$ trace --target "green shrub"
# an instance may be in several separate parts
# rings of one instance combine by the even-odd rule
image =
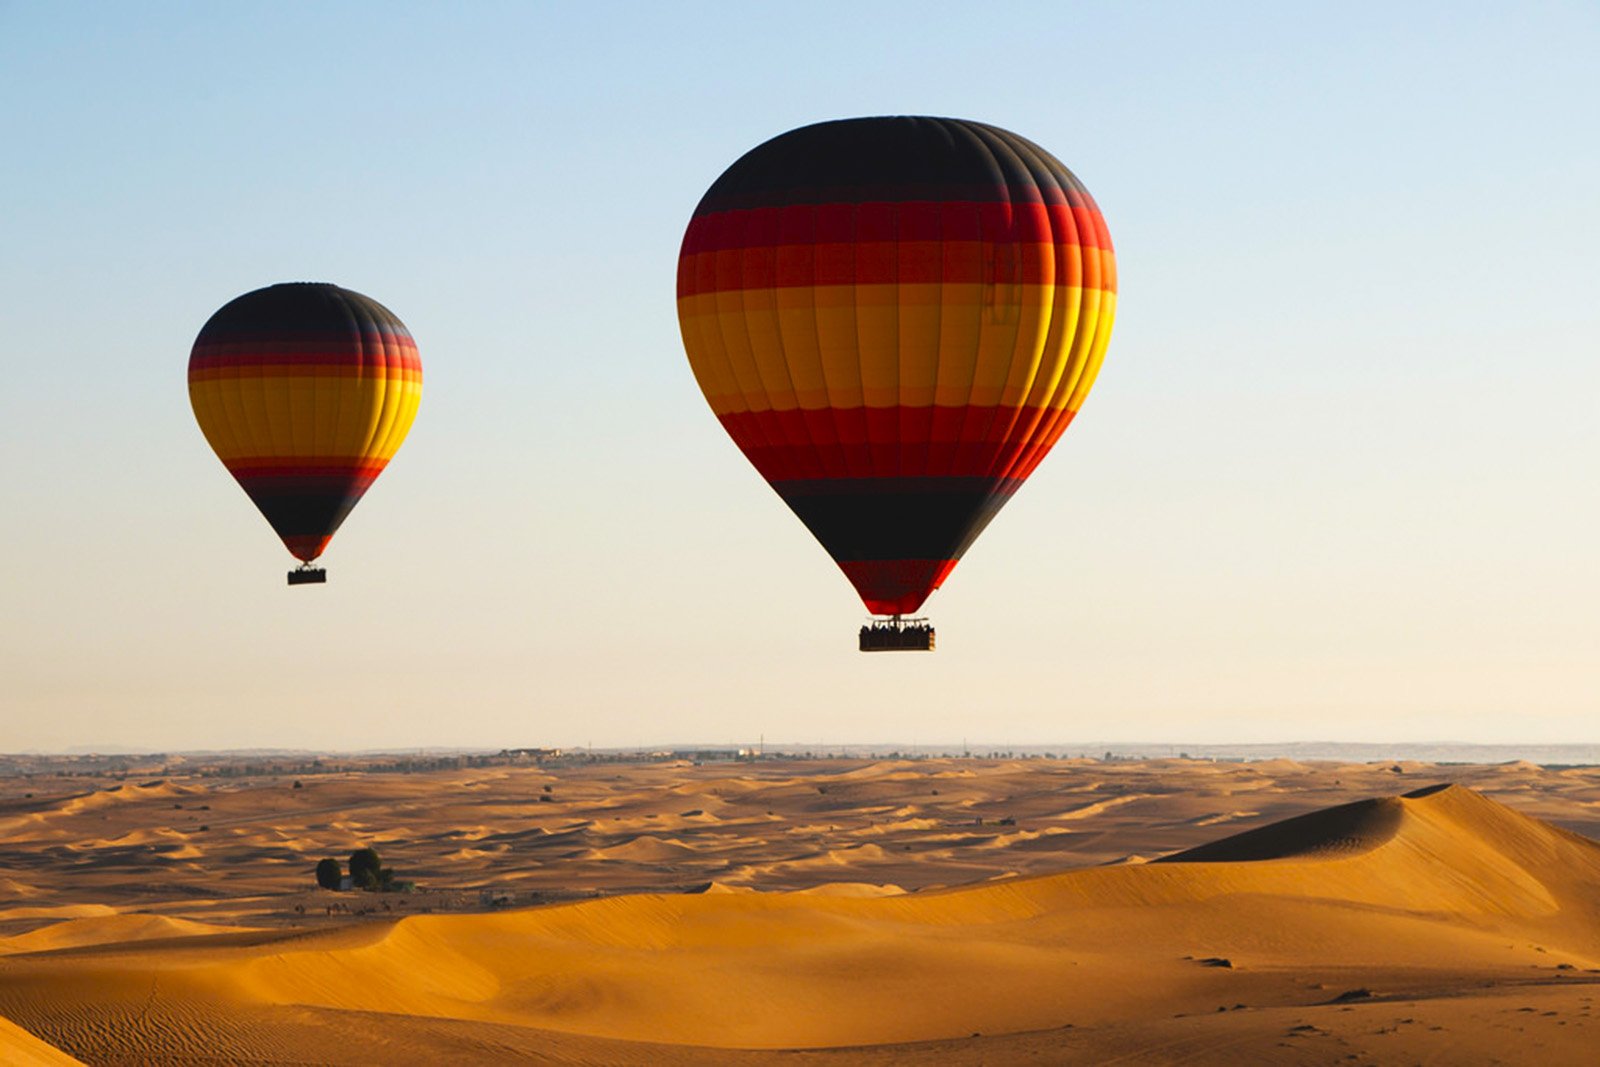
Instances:
[[[326,889],[337,890],[341,888],[342,873],[341,868],[337,860],[332,858],[324,858],[316,865],[316,879],[319,886]]]
[[[354,851],[349,858],[349,871],[353,887],[364,889],[379,889],[382,884],[382,869],[381,860],[377,852],[369,847]]]

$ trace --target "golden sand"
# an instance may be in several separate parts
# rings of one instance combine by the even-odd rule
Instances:
[[[34,848],[40,858],[10,875],[38,892],[0,896],[0,1017],[0,1061],[50,1062],[51,1044],[88,1062],[640,1063],[1389,1062],[1592,1064],[1600,1037],[1600,844],[1583,834],[1600,814],[1600,772],[1502,768],[930,761],[923,763],[540,769],[285,784],[162,783],[159,802],[131,789],[45,798],[5,828],[8,866]],[[436,887],[454,864],[466,870],[458,889],[397,896],[304,890],[317,855],[373,840],[402,874]],[[151,876],[133,885],[123,864],[130,836],[164,856],[176,797],[207,804],[208,831],[185,831],[198,855],[150,861]],[[554,893],[562,875],[570,892],[633,892],[536,907],[478,907],[497,893]],[[332,901],[373,913],[326,912]],[[1476,786],[1419,783],[1449,776]]]

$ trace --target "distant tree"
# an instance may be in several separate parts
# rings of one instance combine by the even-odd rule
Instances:
[[[341,888],[342,874],[339,862],[333,858],[324,858],[316,865],[316,879],[319,886],[326,889],[337,890]]]
[[[382,884],[382,867],[381,860],[377,852],[370,848],[363,848],[352,853],[349,858],[349,871],[352,883],[355,887],[363,889],[379,889]]]

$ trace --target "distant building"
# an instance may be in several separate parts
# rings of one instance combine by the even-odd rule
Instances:
[[[526,759],[536,761],[559,759],[563,756],[563,750],[559,748],[517,748],[513,749],[502,749],[499,756],[515,760]]]
[[[669,754],[672,759],[691,761],[697,763],[731,761],[749,758],[754,755],[753,750],[744,748],[729,749],[674,750]]]

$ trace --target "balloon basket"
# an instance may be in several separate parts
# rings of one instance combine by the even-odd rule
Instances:
[[[312,566],[308,564],[290,571],[287,576],[287,584],[291,586],[310,584],[321,584],[326,582],[326,573],[325,569]]]
[[[859,632],[859,650],[863,652],[898,651],[933,651],[935,647],[935,630],[925,618],[903,619],[900,615],[887,618],[876,618],[866,625],[862,626]]]

